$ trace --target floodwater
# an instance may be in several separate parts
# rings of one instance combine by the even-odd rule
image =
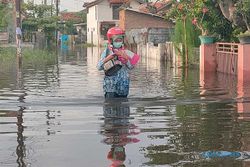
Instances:
[[[211,76],[200,82],[199,70],[194,68],[187,71],[171,68],[166,64],[143,58],[138,66],[130,72],[131,80],[130,94],[127,99],[117,99],[113,101],[105,101],[102,92],[102,86],[103,72],[97,71],[96,66],[101,48],[77,48],[69,51],[65,50],[60,51],[54,62],[46,64],[18,66],[15,62],[8,64],[1,64],[0,75],[0,167],[76,167],[80,166],[87,167],[112,167],[183,166],[187,167],[200,166],[227,166],[244,167],[250,165],[250,114],[249,87],[237,87],[236,77],[219,74]]]

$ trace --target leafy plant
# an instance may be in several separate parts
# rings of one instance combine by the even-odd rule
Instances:
[[[57,30],[58,29],[57,22],[59,20],[57,16],[55,16],[55,10],[53,6],[49,5],[39,4],[41,5],[34,5],[33,3],[29,2],[26,4],[24,3],[22,7],[25,12],[27,16],[23,21],[22,26],[23,30],[27,32],[27,33],[31,33],[31,32],[40,30],[40,31],[44,32],[46,36],[48,41],[50,41],[52,38],[53,40],[55,30]]]
[[[242,31],[238,36],[239,37],[243,37],[250,36],[250,31],[247,31],[243,33]]]
[[[244,22],[247,29],[248,30],[243,33],[241,33],[237,36],[240,37],[250,36],[250,0],[240,0],[235,4],[236,8],[236,14],[240,15],[241,17],[242,15],[243,22]]]
[[[0,31],[3,31],[4,30],[5,32],[9,24],[11,24],[12,20],[12,16],[13,16],[11,6],[7,4],[1,3],[0,1]]]
[[[206,5],[206,0],[173,0],[174,6],[167,15],[167,18],[175,20],[182,20],[186,18],[187,17],[192,18],[192,22],[197,28],[201,30],[203,36],[208,34],[207,24],[208,20],[207,15],[208,15],[210,10],[209,9]]]

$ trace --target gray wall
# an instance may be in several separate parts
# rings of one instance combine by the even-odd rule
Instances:
[[[163,43],[168,42],[171,40],[171,36],[173,32],[173,29],[171,28],[144,28],[142,29],[133,29],[126,32],[126,35],[129,43],[132,44],[132,43],[141,44],[141,43],[145,44],[149,42],[155,44]]]

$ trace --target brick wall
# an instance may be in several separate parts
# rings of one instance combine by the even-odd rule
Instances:
[[[147,14],[131,10],[125,9],[126,10],[121,10],[119,14],[120,14],[119,26],[123,29],[126,30],[134,29],[149,28],[147,27],[154,28],[170,28],[174,25],[168,22],[164,19],[156,16],[155,15]]]

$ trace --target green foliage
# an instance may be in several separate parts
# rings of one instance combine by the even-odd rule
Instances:
[[[58,29],[57,22],[59,20],[57,16],[53,15],[55,14],[55,10],[53,6],[49,5],[45,5],[43,4],[39,5],[35,5],[30,2],[29,1],[26,5],[25,2],[22,7],[25,12],[27,13],[28,17],[23,21],[22,26],[24,30],[25,31],[29,32],[36,31],[40,30],[45,33],[46,36],[50,39],[51,39],[56,29]]]
[[[7,28],[9,24],[10,24],[13,19],[12,18],[12,6],[4,4],[0,2],[0,31],[6,31]]]
[[[77,31],[75,27],[74,26],[74,22],[72,21],[68,21],[65,23],[64,32],[66,34],[73,35],[77,34]]]
[[[247,32],[241,33],[237,36],[239,37],[243,37],[250,36],[250,31],[245,31]]]
[[[238,14],[242,16],[243,20],[248,31],[250,31],[250,0],[241,0],[239,1],[235,4],[236,8],[236,14]]]
[[[189,55],[188,60],[189,63],[194,64],[195,62],[194,47],[198,47],[199,46],[198,33],[199,32],[195,31],[194,27],[191,23],[190,19],[187,19],[186,22],[185,30],[184,27],[184,22],[180,20],[179,20],[176,22],[174,35],[173,34],[172,40],[178,53],[180,53],[183,58],[182,59],[184,64],[185,56],[185,51],[187,50]],[[187,49],[186,49],[184,48],[187,47]],[[186,39],[185,37],[186,34]],[[186,44],[186,46],[185,45],[183,44]]]
[[[197,30],[198,31],[203,35],[211,35],[215,36],[220,40],[226,41],[230,41],[232,40],[232,36],[231,35],[234,29],[233,29],[232,25],[223,15],[220,10],[216,1],[206,0],[184,0],[176,1],[178,0],[173,0],[174,5],[166,16],[167,19],[171,19],[175,21],[184,19],[187,17],[191,18],[192,22],[195,26]]]
[[[55,63],[56,61],[56,54],[50,51],[44,50],[42,50],[25,48],[22,51],[22,55],[23,65],[24,67],[29,66],[31,66],[35,68],[40,66],[43,65],[50,65]],[[13,64],[16,60],[16,49],[14,48],[2,48],[0,47],[0,67]]]
[[[0,46],[0,67],[2,63],[2,67],[5,63],[6,65],[6,62],[11,62],[15,59],[16,55],[15,57],[16,49],[14,48],[1,48]]]
[[[26,66],[38,67],[42,65],[50,65],[55,63],[56,61],[56,54],[52,52],[47,50],[31,49],[24,49],[22,53],[23,57],[23,65]]]
[[[33,2],[29,2],[27,3],[23,3],[22,6],[22,10],[25,11],[29,18],[30,17],[39,18],[51,16],[55,14],[55,10],[54,6],[41,4],[37,5],[32,3]]]
[[[4,27],[4,22],[6,21],[3,20],[5,11],[5,7],[1,2],[0,5],[0,27]]]
[[[81,18],[81,22],[86,23],[87,21],[87,13],[82,11],[78,12],[75,14]]]

